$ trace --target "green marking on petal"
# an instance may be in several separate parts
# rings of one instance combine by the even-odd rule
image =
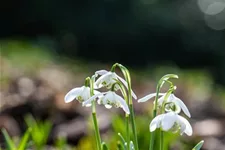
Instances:
[[[180,129],[180,125],[176,122],[175,122],[171,129],[168,131],[174,132],[172,133],[177,133]]]
[[[80,96],[78,96],[77,99],[79,102],[83,102],[84,101],[82,97]]]

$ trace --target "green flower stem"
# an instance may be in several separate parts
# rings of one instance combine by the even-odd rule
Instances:
[[[128,114],[126,114],[126,138],[127,136],[126,140],[127,146],[127,150],[130,150],[129,141],[130,143],[130,136],[129,125],[129,121],[130,119]]]
[[[169,95],[174,91],[174,87],[172,83],[170,83],[170,88],[167,92],[164,99],[165,99],[162,105],[161,112],[162,114],[165,113],[165,109],[166,101],[167,100]],[[164,132],[161,128],[160,130],[160,150],[161,150],[165,149],[163,148],[164,144]]]
[[[130,116],[132,128],[134,138],[134,142],[135,150],[136,150],[140,149],[138,147],[138,142],[136,128],[135,120],[134,116],[134,112],[133,105],[131,104],[129,104],[130,114]]]
[[[134,142],[135,150],[139,150],[138,145],[137,134],[136,130],[136,126],[134,114],[133,102],[132,101],[131,86],[131,80],[130,75],[128,70],[124,67],[125,69],[123,70],[126,70],[126,76],[128,77],[125,77],[128,84],[128,101],[130,112],[131,125],[133,134]],[[127,143],[128,145],[130,144],[128,143]]]
[[[163,148],[164,144],[164,132],[161,127],[160,132],[160,150],[161,150],[165,149]],[[162,107],[161,112],[162,114],[165,113],[165,107],[166,103],[164,101]],[[169,90],[166,95],[165,98],[166,100],[168,97],[171,93],[171,91]]]
[[[150,143],[149,150],[153,150],[154,145],[155,133],[156,132],[152,132],[150,135]]]
[[[153,112],[153,118],[155,118],[157,114],[157,107],[159,94],[160,88],[161,83],[160,82],[157,84],[156,93],[155,102]],[[149,150],[153,150],[154,146],[155,132],[156,131],[153,132],[150,134],[151,138],[150,139],[150,143]]]
[[[95,133],[96,136],[94,137],[96,137],[97,145],[98,150],[101,150],[101,139],[99,130],[98,125],[96,114],[95,112],[92,112],[92,117],[94,125]],[[94,105],[93,102],[92,105]]]
[[[164,140],[164,133],[162,129],[160,131],[160,150],[163,150]]]
[[[93,101],[92,104],[92,118],[94,126],[95,134],[95,136],[97,144],[97,149],[100,150],[101,150],[101,140],[99,128],[96,115],[95,101]],[[93,87],[94,83],[94,77],[93,75],[91,79],[89,78],[90,77],[86,78],[85,84],[87,84],[87,80],[89,80],[90,90],[90,95],[93,96],[94,94],[94,85]]]
[[[128,99],[127,94],[125,88],[122,83],[118,80],[117,79],[117,83],[116,81],[112,86],[111,90],[114,91],[116,85],[119,85],[120,88],[123,96],[126,101],[128,102]],[[130,143],[130,134],[129,127],[130,129],[129,125],[129,121],[130,119],[129,114],[126,114],[126,139],[127,143]],[[127,144],[127,149],[129,150],[129,144]]]
[[[161,88],[165,82],[169,83],[171,87],[170,88],[169,90],[174,89],[174,87],[172,83],[173,82],[168,81],[169,78],[178,78],[178,76],[174,74],[166,74],[168,75],[164,75],[159,81],[157,85],[156,90],[155,102],[153,112],[153,118],[155,118],[157,114],[158,101],[159,93]],[[150,143],[149,150],[153,150],[154,146],[155,132],[155,131],[151,133]],[[166,98],[168,97],[171,92],[171,90],[170,93],[167,93]]]
[[[178,78],[178,76],[173,74],[169,74],[164,76],[159,80],[159,81],[156,87],[156,91],[155,102],[153,112],[153,118],[155,118],[157,114],[158,101],[159,97],[159,93],[161,88],[165,81],[166,82],[170,84],[170,87],[171,85],[170,90],[171,90],[171,86],[173,90],[173,86],[172,82],[168,81],[169,78]],[[154,146],[155,136],[155,131],[151,133],[150,138],[151,136],[150,140],[149,145],[150,143],[149,147],[149,150],[153,150]],[[169,96],[169,93],[167,93],[166,98]],[[162,135],[163,137],[163,134]]]
[[[136,129],[136,125],[134,116],[134,112],[132,99],[131,88],[131,81],[130,74],[127,68],[120,64],[116,63],[112,66],[111,71],[115,71],[115,67],[118,66],[122,72],[128,85],[128,102],[130,113],[130,117],[132,129],[134,141],[135,150],[139,150],[138,145],[137,134]],[[127,143],[128,145],[130,144],[128,143]]]

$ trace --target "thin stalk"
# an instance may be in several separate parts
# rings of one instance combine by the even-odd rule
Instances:
[[[98,150],[101,150],[101,139],[99,130],[98,125],[96,114],[95,112],[92,112],[92,117],[94,125],[95,133],[96,137],[95,135],[96,139],[97,145]]]
[[[158,101],[159,93],[161,88],[164,83],[165,82],[169,83],[171,87],[170,88],[165,97],[165,99],[167,99],[169,95],[169,93],[170,95],[173,89],[174,91],[174,87],[172,83],[173,82],[168,81],[169,78],[178,78],[178,76],[174,74],[168,74],[164,76],[159,80],[159,81],[157,85],[156,90],[155,102],[153,112],[153,118],[155,118],[157,114],[157,109]],[[153,150],[154,146],[155,135],[155,131],[151,133],[150,143],[149,150]],[[164,109],[163,107],[162,112]],[[162,136],[163,137],[163,134],[162,132]],[[162,138],[162,140],[164,139]]]
[[[155,102],[153,112],[153,118],[155,118],[157,114],[157,106],[159,94],[160,88],[160,84],[159,83],[157,84],[156,93]],[[150,134],[151,139],[150,137],[150,143],[149,150],[153,150],[154,146],[155,135],[155,131],[151,133]]]
[[[174,87],[172,83],[171,84],[170,89],[168,90],[165,96],[163,104],[162,105],[161,112],[162,114],[165,113],[165,109],[166,101],[165,100],[167,100],[169,95],[174,91]],[[160,150],[163,150],[164,149],[163,145],[164,147],[164,132],[161,128],[160,130]]]
[[[134,115],[134,111],[133,106],[131,103],[129,106],[130,111],[130,115],[131,119],[130,117],[131,121],[131,124],[134,138],[134,142],[135,150],[136,150],[140,149],[138,147],[138,142],[136,128],[135,120]]]
[[[118,85],[119,85],[119,86],[121,90],[121,92],[124,98],[127,102],[128,104],[128,100],[129,100],[125,89],[123,85],[119,80],[116,80],[117,82],[113,84],[111,90],[114,91],[115,86]],[[129,122],[130,118],[129,114],[126,114],[125,118],[126,116],[126,139],[127,143],[130,143],[130,131],[129,127],[130,129]],[[125,149],[129,150],[129,144],[127,144],[127,148]]]
[[[136,129],[136,125],[134,116],[134,112],[132,98],[131,85],[131,81],[130,74],[127,68],[120,64],[117,63],[113,65],[112,70],[114,70],[116,66],[118,66],[122,72],[124,76],[127,83],[128,89],[128,103],[130,112],[130,116],[132,129],[134,141],[135,150],[139,150],[138,145],[137,134]],[[130,144],[128,143],[127,143],[128,145]]]
[[[160,150],[163,150],[164,142],[164,133],[162,129],[160,131]]]
[[[100,150],[101,150],[101,140],[99,128],[96,115],[95,101],[93,101],[92,104],[92,118],[94,126],[95,134],[95,136],[97,144],[97,149]],[[89,80],[90,90],[90,95],[93,96],[94,94],[94,85],[93,87],[94,83],[94,77],[90,78],[92,79],[88,78],[85,80]]]
[[[126,69],[127,78],[128,86],[128,101],[130,113],[130,117],[132,130],[133,134],[134,142],[135,150],[139,150],[138,145],[138,141],[137,137],[136,126],[134,114],[133,102],[132,101],[131,86],[131,81],[129,73],[130,72]],[[129,146],[129,143],[128,144]]]
[[[129,124],[129,115],[126,115],[126,140],[127,146],[127,150],[130,150],[130,147],[128,143],[130,142],[130,137]]]

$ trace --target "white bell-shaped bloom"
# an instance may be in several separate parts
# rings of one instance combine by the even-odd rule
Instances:
[[[182,109],[185,114],[190,118],[191,116],[189,111],[185,104],[184,105],[183,101],[178,98],[173,94],[170,94],[166,100],[165,97],[167,93],[159,93],[159,96],[161,96],[158,100],[158,106],[160,106],[160,108],[163,104],[164,103],[166,104],[165,108],[167,112],[170,111],[175,111],[176,113],[180,113],[181,109]],[[151,93],[153,94],[150,94],[138,100],[138,102],[145,102],[150,99],[156,96],[156,93]]]
[[[128,106],[126,102],[122,97],[118,95],[115,92],[111,91],[107,91],[109,92],[100,93],[93,96],[87,100],[83,102],[83,105],[89,105],[93,102],[92,101],[97,99],[98,97],[98,103],[101,104],[105,105],[105,107],[109,109],[113,106],[117,108],[119,107],[123,109],[127,114],[131,114],[130,113]]]
[[[112,85],[116,82],[118,82],[115,80],[118,80],[122,82],[125,86],[127,88],[128,88],[128,84],[127,83],[124,79],[119,76],[114,72],[103,70],[98,70],[100,71],[96,71],[95,74],[97,75],[101,75],[101,77],[100,77],[96,80],[94,88],[95,87],[97,89],[101,88],[102,87],[107,87],[108,89],[111,88]],[[131,90],[132,97],[135,99],[137,99],[137,97],[133,91]],[[120,86],[116,85],[116,89],[119,89],[119,87]]]
[[[189,136],[191,136],[193,132],[192,128],[189,122],[183,117],[174,112],[170,112],[168,113],[162,114],[157,116],[151,121],[150,126],[150,132],[152,132],[156,130],[156,128],[160,128],[164,131],[169,131],[176,132],[180,130],[180,134],[186,133]]]
[[[86,100],[87,100],[91,97],[90,92],[90,88],[85,86],[81,86],[83,87],[78,87],[71,90],[66,94],[64,99],[66,103],[68,103],[74,100],[75,99],[82,103],[83,102]],[[95,90],[94,90],[94,94],[98,94],[101,93],[97,91]],[[84,105],[88,107],[89,106],[91,106],[91,104],[87,104],[89,105]]]

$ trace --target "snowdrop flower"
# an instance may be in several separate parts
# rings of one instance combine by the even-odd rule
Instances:
[[[173,94],[171,93],[168,97],[166,101],[165,102],[165,97],[167,93],[159,93],[159,96],[161,96],[158,100],[158,106],[162,107],[163,103],[167,104],[165,106],[165,108],[167,112],[170,111],[175,111],[176,113],[180,113],[181,109],[182,109],[185,114],[190,118],[191,116],[189,111],[185,104],[184,105],[183,101],[178,98]],[[138,100],[138,102],[144,102],[156,96],[156,93],[151,93],[153,94],[150,94]]]
[[[68,103],[74,100],[75,99],[76,99],[80,102],[82,103],[83,101],[87,100],[91,97],[90,94],[90,88],[85,86],[81,86],[83,87],[78,87],[71,90],[66,94],[64,99],[66,103]],[[101,92],[99,92],[95,90],[94,89],[94,94],[98,94]],[[86,107],[91,106],[91,103],[87,105],[85,105]]]
[[[109,109],[113,106],[117,108],[120,107],[128,114],[130,114],[130,112],[127,104],[126,103],[126,102],[122,97],[118,95],[113,91],[109,91],[107,92],[99,93],[93,96],[87,100],[83,102],[83,105],[89,105],[93,102],[92,101],[98,98],[98,103],[101,104],[105,105],[105,107]]]
[[[96,75],[100,75],[102,76],[98,78],[95,83],[95,88],[98,89],[102,87],[104,87],[111,88],[112,84],[113,84],[118,81],[115,80],[118,80],[122,82],[125,86],[127,88],[128,88],[128,84],[127,83],[124,79],[119,76],[114,72],[103,70],[98,70],[100,71],[96,71],[95,73]],[[133,91],[131,90],[132,93],[131,93],[134,99],[137,99],[137,97]],[[116,89],[119,89],[119,87],[120,86],[116,85]]]
[[[152,132],[156,130],[156,128],[160,128],[164,131],[169,131],[176,132],[180,130],[180,134],[186,133],[189,136],[191,136],[193,132],[192,128],[189,122],[183,117],[179,115],[174,112],[171,112],[163,114],[157,116],[151,121],[150,126],[150,132]]]

